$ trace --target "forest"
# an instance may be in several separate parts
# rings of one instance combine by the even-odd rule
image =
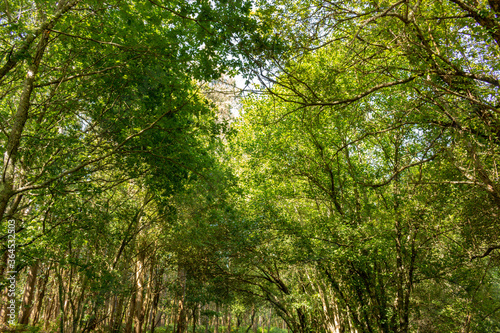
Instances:
[[[0,332],[56,333],[232,333],[500,333],[500,0],[1,0],[0,13]]]

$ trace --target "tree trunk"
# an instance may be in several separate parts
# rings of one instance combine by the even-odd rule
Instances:
[[[251,319],[250,324],[245,332],[246,333],[248,333],[250,330],[254,325],[254,321],[256,312],[255,309],[255,305],[252,305]]]
[[[48,300],[49,298],[49,306],[46,307],[44,311],[45,330],[48,330],[49,325],[52,317],[55,311],[56,310],[53,311],[57,304],[56,291],[54,290],[50,290]],[[54,282],[52,288],[53,286],[53,289],[57,288],[56,283],[57,282]]]
[[[22,303],[20,311],[19,320],[19,324],[23,325],[27,325],[29,321],[30,314],[33,307],[33,301],[35,293],[37,277],[39,266],[39,261],[37,260],[30,268],[28,275],[28,278],[26,284]]]
[[[214,325],[215,323],[215,329],[214,333],[219,333],[219,319],[218,315],[219,309],[219,305],[217,302],[216,307],[216,314],[214,320],[215,320]]]
[[[145,268],[144,266],[145,256],[144,252],[141,252],[136,263],[136,289],[135,293],[136,297],[135,298],[136,302],[134,318],[135,329],[135,333],[142,333],[142,326],[144,318],[144,306],[143,302],[144,294],[144,282]]]
[[[136,297],[136,292],[134,291],[131,298],[129,308],[129,312],[125,329],[125,333],[132,333],[134,314],[135,316]]]
[[[111,333],[112,332],[119,332],[121,327],[121,322],[123,307],[123,297],[119,297],[115,295],[114,297],[113,312],[111,313],[111,317],[109,325]]]
[[[207,314],[205,321],[205,333],[208,333],[209,331],[210,322],[210,318]],[[206,308],[210,309],[209,306],[209,304],[208,304],[203,308],[208,309]]]
[[[73,328],[72,333],[76,333],[78,329],[81,324],[81,319],[83,312],[83,306],[86,286],[88,281],[87,276],[84,275],[82,278],[80,295],[79,296],[76,301],[76,305],[73,304],[75,302],[72,302],[73,308],[74,306],[73,315]]]
[[[177,333],[186,333],[186,311],[185,306],[186,284],[186,273],[185,269],[181,266],[179,266],[178,271],[178,279],[181,293],[178,305],[177,328]]]
[[[28,68],[16,112],[14,116],[12,128],[6,143],[3,164],[4,175],[2,181],[0,181],[0,222],[5,215],[9,201],[14,194],[15,196],[14,187],[15,177],[17,172],[16,167],[18,156],[19,148],[23,131],[27,120],[30,107],[30,100],[38,70],[49,40],[49,35],[48,31],[43,31],[32,61]],[[51,29],[54,23],[47,25],[47,29]]]
[[[56,273],[58,281],[58,295],[59,315],[60,319],[59,328],[60,333],[64,333],[65,317],[64,307],[65,297],[65,290],[62,275],[61,268],[59,267],[60,268],[56,268]]]
[[[151,320],[150,318],[151,326],[150,333],[153,333],[155,329],[155,328],[159,321],[157,317],[158,307],[160,296],[160,292],[157,290],[156,290],[154,295],[152,304],[151,309]]]
[[[268,333],[270,333],[271,328],[272,312],[272,308],[270,308],[269,316],[268,329]]]
[[[197,317],[197,307],[196,305],[193,309],[192,313],[193,327],[192,332],[195,333],[196,333]]]
[[[43,303],[45,295],[47,283],[48,283],[49,275],[50,275],[51,265],[50,265],[47,270],[47,271],[44,275],[43,279],[39,280],[38,293],[36,299],[36,304],[35,311],[33,315],[33,319],[32,321],[33,325],[37,325],[40,316]]]

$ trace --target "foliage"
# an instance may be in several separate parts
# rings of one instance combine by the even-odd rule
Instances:
[[[281,332],[284,325],[293,332],[495,332],[500,329],[499,248],[498,217],[500,213],[498,88],[499,84],[500,8],[496,2],[432,1],[374,1],[353,3],[317,0],[229,1],[145,1],[42,0],[0,3],[0,151],[2,158],[0,184],[0,240],[9,239],[8,220],[16,221],[17,321],[28,328],[69,332],[116,331],[264,331]],[[2,240],[0,319],[6,323],[8,246]],[[232,76],[238,74],[255,85],[236,106]],[[234,119],[230,113],[237,109],[240,116]]]

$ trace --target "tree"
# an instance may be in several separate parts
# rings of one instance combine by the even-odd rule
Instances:
[[[147,299],[163,281],[152,283],[144,269],[157,269],[159,264],[147,264],[158,254],[136,250],[145,242],[149,246],[153,244],[148,235],[151,224],[167,220],[170,196],[184,189],[186,182],[205,179],[216,158],[212,155],[223,125],[216,122],[213,106],[202,96],[199,82],[214,80],[239,66],[234,43],[246,40],[249,47],[253,36],[259,40],[258,23],[249,16],[252,3],[245,1],[187,2],[181,1],[74,1],[5,1],[1,4],[0,95],[2,174],[0,181],[0,238],[7,238],[7,220],[16,219],[19,249],[16,266],[21,278],[29,265],[34,272],[39,259],[43,275],[37,297],[33,302],[32,288],[27,288],[23,308],[28,309],[34,301],[37,308],[32,318],[38,320],[43,316],[48,326],[60,310],[60,329],[89,331],[107,324],[104,309],[117,312],[110,326],[121,325],[123,313],[129,308],[130,318],[136,318],[135,330],[140,331],[153,298]],[[121,287],[111,282],[121,276],[128,276],[132,270],[136,276]],[[2,286],[7,259],[6,244],[2,244]],[[121,262],[137,257],[132,268]],[[54,300],[49,305],[43,297],[50,292]],[[134,302],[125,298],[127,291],[137,296]],[[30,285],[37,280],[36,276],[25,284]],[[23,313],[21,323],[28,322]],[[107,252],[102,241],[108,241]],[[80,293],[76,301],[74,292]]]
[[[313,268],[313,278],[305,280],[305,268],[295,274],[304,282],[294,297],[309,299],[327,281],[328,304],[335,304],[339,318],[319,303],[301,308],[310,319],[294,331],[315,331],[312,323],[322,322],[323,329],[395,332],[413,330],[472,330],[490,320],[488,330],[495,330],[497,311],[479,307],[478,291],[495,289],[494,269],[479,258],[494,255],[499,233],[490,231],[487,237],[470,242],[471,229],[494,228],[495,222],[465,208],[472,204],[462,193],[473,193],[485,199],[478,208],[496,216],[496,127],[497,64],[491,60],[499,46],[490,42],[495,33],[477,25],[453,3],[432,3],[423,7],[411,2],[345,4],[317,1],[290,2],[277,0],[274,28],[292,46],[288,56],[275,57],[259,70],[263,97],[249,98],[244,107],[244,114],[236,149],[245,157],[243,185],[248,188],[249,200],[256,203],[257,214],[273,214],[265,219],[279,243],[289,238],[296,241],[287,256],[277,251],[274,255],[288,263],[293,252],[305,253],[298,261]],[[420,309],[426,309],[421,283],[460,293],[453,302],[455,326],[440,326],[440,320],[418,321]],[[494,11],[484,7],[484,17],[494,17]],[[316,311],[325,315],[319,319],[312,319]],[[447,306],[432,311],[434,317]],[[481,61],[473,57],[481,53]]]

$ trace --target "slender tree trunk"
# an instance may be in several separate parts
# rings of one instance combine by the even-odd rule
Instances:
[[[152,316],[150,333],[154,333],[155,327],[161,322],[162,314],[162,313],[158,311],[158,307],[161,296],[161,289],[164,270],[162,267],[157,274],[155,276],[155,289],[152,306]]]
[[[108,329],[111,333],[113,331],[114,325],[115,320],[117,316],[117,312],[116,314],[117,308],[118,298],[116,295],[112,295],[114,296],[111,296],[112,300],[111,303],[110,316],[108,325]]]
[[[395,150],[394,171],[396,175],[393,184],[394,208],[395,223],[396,243],[396,259],[397,293],[397,297],[396,301],[399,320],[399,332],[407,332],[409,323],[409,311],[408,307],[409,303],[405,302],[406,297],[409,301],[410,291],[412,290],[404,290],[407,288],[411,288],[411,283],[406,276],[407,272],[407,268],[404,261],[405,257],[403,248],[404,240],[406,237],[403,233],[403,218],[400,211],[400,177],[398,171],[400,167],[399,153],[400,149],[400,137],[398,136],[395,141]]]
[[[78,329],[81,324],[81,320],[83,312],[83,306],[85,293],[87,282],[88,281],[87,276],[84,275],[82,278],[80,295],[76,301],[76,305],[74,310],[73,319],[73,333],[76,333]]]
[[[141,252],[136,263],[136,288],[135,296],[136,302],[134,319],[135,327],[135,333],[142,333],[142,326],[144,318],[144,306],[143,302],[144,296],[144,282],[145,268],[144,266],[145,256],[144,252]]]
[[[220,304],[216,303],[216,315],[214,319],[215,319],[215,329],[214,333],[219,333],[219,315],[218,317],[219,309],[219,305]]]
[[[49,326],[52,316],[55,315],[55,310],[57,303],[57,293],[56,289],[57,287],[57,283],[54,279],[54,281],[52,284],[52,289],[49,289],[49,293],[50,297],[47,298],[52,299],[51,303],[49,300],[49,304],[50,305],[46,307],[44,313],[45,330],[47,330]]]
[[[171,316],[173,324],[173,328],[172,332],[176,332],[177,322],[178,304],[177,300],[178,299],[174,298],[174,303],[172,308],[172,312]],[[177,304],[177,308],[176,306]]]
[[[236,331],[239,332],[239,327],[240,329],[242,319],[242,315],[241,314],[237,316],[236,325]]]
[[[268,333],[270,333],[271,328],[272,312],[272,308],[270,308],[269,315],[268,329]]]
[[[160,292],[158,291],[156,291],[154,295],[152,304],[151,309],[151,318],[150,320],[151,324],[150,333],[153,333],[158,322],[159,321],[157,317],[159,300],[160,298]]]
[[[5,215],[9,201],[14,194],[15,196],[14,187],[19,148],[23,131],[27,120],[30,107],[30,101],[35,79],[36,79],[39,67],[47,46],[48,45],[49,35],[48,31],[43,31],[32,61],[27,70],[20,98],[15,115],[14,115],[12,128],[8,137],[3,161],[2,180],[0,180],[0,222]],[[51,29],[53,24],[46,28]]]
[[[255,309],[255,305],[252,305],[252,309],[251,316],[250,324],[245,332],[246,333],[248,333],[250,330],[254,325],[254,321],[256,312]]]
[[[59,321],[60,321],[59,325],[59,329],[60,333],[64,333],[65,317],[64,307],[65,297],[65,291],[62,274],[60,266],[59,268],[56,268],[56,273],[58,281],[58,291],[59,313]]]
[[[113,332],[117,332],[121,331],[122,322],[123,314],[123,308],[124,298],[125,297],[122,296],[118,297],[118,302],[116,310],[116,313],[111,325],[112,325],[112,327],[111,331]]]
[[[193,326],[192,331],[194,333],[196,333],[197,317],[197,310],[198,306],[196,304],[193,308],[192,315]]]
[[[179,266],[178,271],[178,277],[180,288],[181,293],[179,301],[178,313],[177,320],[177,333],[186,333],[186,311],[185,307],[186,285],[186,270],[181,266]]]
[[[52,265],[50,265],[47,270],[47,271],[44,275],[43,279],[39,279],[38,293],[36,299],[36,304],[35,311],[33,315],[33,324],[35,325],[38,323],[41,312],[42,306],[44,301],[46,289],[50,274],[51,266]]]
[[[143,322],[143,331],[146,332],[148,327],[154,326],[154,318],[155,320],[154,311],[155,313],[154,303],[157,293],[157,284],[158,286],[157,280],[158,280],[155,276],[155,270],[156,266],[154,258],[154,253],[151,257],[151,262],[149,266],[149,277],[147,287],[147,295],[145,303],[146,305],[146,309]]]
[[[22,303],[20,311],[19,320],[19,324],[26,325],[28,324],[31,311],[33,307],[33,301],[35,293],[37,277],[40,262],[37,260],[30,268],[28,275],[28,278],[26,284]]]
[[[136,297],[136,292],[134,291],[131,298],[129,308],[129,312],[125,329],[125,333],[130,333],[132,332],[133,324],[133,320],[135,315]]]
[[[210,321],[210,317],[207,315],[205,319],[205,333],[208,333],[209,331]],[[205,308],[206,310],[206,308],[210,309],[209,306],[209,304],[208,304],[204,306]]]
[[[257,333],[257,332],[259,325],[261,317],[259,315],[256,321],[254,321],[253,332],[256,333]]]

